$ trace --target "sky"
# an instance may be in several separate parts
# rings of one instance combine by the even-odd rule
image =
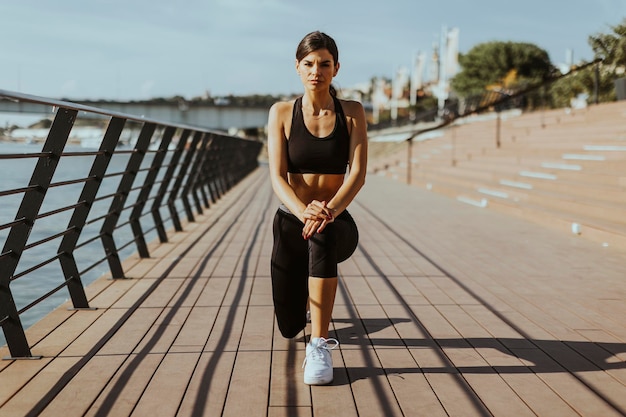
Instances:
[[[296,46],[305,34],[319,29],[335,38],[339,48],[341,69],[334,83],[340,88],[350,88],[376,77],[391,77],[398,68],[410,66],[418,50],[430,55],[443,27],[459,29],[459,51],[464,54],[477,44],[492,41],[530,42],[546,50],[555,65],[565,61],[567,48],[573,51],[574,62],[593,59],[587,40],[590,34],[610,32],[610,26],[619,24],[626,16],[626,0],[449,0],[445,1],[391,0],[179,0],[165,2],[160,0],[0,0],[0,89],[54,98],[125,100],[138,100],[179,95],[190,99],[209,92],[212,96],[263,94],[277,95],[299,93],[302,88],[294,67]]]

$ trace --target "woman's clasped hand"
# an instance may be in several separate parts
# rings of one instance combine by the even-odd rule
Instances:
[[[304,239],[310,239],[316,232],[321,233],[328,224],[333,222],[334,220],[333,210],[327,206],[327,202],[323,201],[313,200],[308,204],[303,213],[304,225],[302,235]]]

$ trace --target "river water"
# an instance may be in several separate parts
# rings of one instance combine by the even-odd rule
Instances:
[[[10,288],[19,310],[28,305],[42,295],[63,283],[64,277],[58,260],[11,282]],[[28,186],[37,158],[0,160],[0,190],[7,190]],[[72,157],[62,157],[53,178],[53,182],[87,177],[95,156]],[[76,203],[82,190],[84,183],[52,188],[47,192],[40,214]],[[73,212],[69,210],[65,212],[37,220],[27,242],[32,243],[65,230]],[[69,299],[69,292],[63,287],[49,298],[26,311],[20,316],[23,326],[27,328],[64,302]],[[16,275],[29,268],[55,256],[62,238],[58,238],[25,251],[16,270]],[[75,256],[80,272],[96,261],[104,258],[105,254],[99,239],[76,251]],[[16,195],[0,197],[0,225],[14,220],[24,194]],[[0,154],[34,153],[41,151],[41,144],[35,144],[0,142]],[[86,273],[81,278],[85,286],[109,271],[106,261]],[[111,160],[107,173],[124,171],[130,155],[116,155]],[[103,180],[97,196],[104,196],[115,192],[121,176]],[[115,232],[114,237],[118,249],[132,239],[130,227],[125,226]],[[95,203],[90,212],[89,219],[93,219],[107,212],[111,203],[110,198],[99,202]],[[98,233],[103,221],[98,221],[84,228],[79,243],[86,241],[85,236],[94,236]],[[122,260],[135,252],[135,245],[131,244],[119,253]],[[150,216],[144,216],[142,220],[142,226],[145,231],[153,227]],[[0,249],[4,246],[10,229],[0,230]],[[88,149],[78,146],[68,146],[64,152],[84,152]],[[153,154],[147,154],[142,164],[142,168],[150,165]],[[157,238],[156,232],[150,232],[145,235],[147,243]],[[142,184],[145,174],[140,173],[136,179],[135,184]],[[4,334],[0,331],[0,346],[5,344]],[[139,191],[130,194],[128,201],[133,201]],[[118,223],[123,224],[127,219],[123,214]],[[124,215],[129,216],[130,210],[126,210]]]

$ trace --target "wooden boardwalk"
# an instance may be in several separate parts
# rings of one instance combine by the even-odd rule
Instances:
[[[292,340],[282,339],[274,324],[269,273],[272,219],[278,203],[270,188],[266,167],[261,167],[165,245],[152,246],[153,259],[127,259],[128,280],[99,279],[87,289],[94,311],[70,311],[63,305],[27,331],[33,352],[43,359],[0,362],[0,416],[13,416],[307,416],[429,416],[582,416],[605,417],[626,415],[626,253],[496,212],[485,210],[374,175],[350,208],[361,231],[360,245],[352,258],[339,266],[341,278],[333,321],[333,335],[342,343],[334,352],[335,380],[331,386],[310,387],[303,384],[304,334]]]

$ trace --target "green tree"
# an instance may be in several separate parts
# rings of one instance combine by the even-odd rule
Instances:
[[[483,93],[490,86],[498,86],[512,90],[522,88],[527,85],[538,82],[553,75],[556,70],[552,64],[546,51],[530,43],[523,43],[494,41],[476,45],[466,54],[459,56],[459,62],[462,70],[451,81],[452,88],[460,96],[469,96]]]
[[[588,41],[594,52],[597,58],[603,59],[604,65],[611,66],[614,71],[623,72],[626,67],[626,17],[622,23],[611,27],[613,33],[606,33],[608,34],[599,33],[589,36]]]
[[[569,107],[571,104],[571,100],[581,94],[586,94],[590,99],[594,88],[594,68],[588,68],[577,71],[572,71],[567,75],[549,86],[549,103],[550,107],[557,108]]]
[[[616,92],[614,86],[615,80],[625,76],[626,66],[626,17],[622,23],[611,27],[612,33],[599,33],[589,36],[588,41],[594,52],[596,57],[603,60],[599,65],[597,69],[597,74],[594,74],[593,81],[589,83],[589,90],[594,92],[589,95],[595,95],[597,78],[597,98],[599,102],[612,101],[616,99]]]

